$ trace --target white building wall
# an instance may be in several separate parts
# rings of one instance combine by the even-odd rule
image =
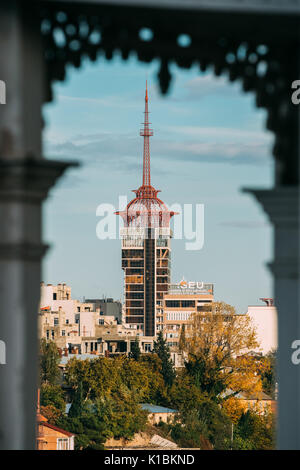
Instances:
[[[41,308],[49,306],[52,306],[53,296],[53,287],[52,285],[46,286],[48,285],[42,285],[41,288],[40,307]]]
[[[277,349],[278,342],[277,341],[277,311],[275,306],[267,306],[263,305],[261,306],[249,306],[247,313],[252,320],[257,332],[257,337],[260,344],[261,351],[264,355],[273,349]]]

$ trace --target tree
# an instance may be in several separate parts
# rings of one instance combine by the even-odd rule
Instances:
[[[186,343],[185,328],[185,324],[183,324],[181,329],[179,341],[179,351],[184,351],[186,347]]]
[[[162,374],[166,386],[171,386],[174,380],[176,374],[175,373],[173,363],[171,359],[169,348],[165,339],[164,339],[162,331],[160,331],[157,338],[157,341],[154,342],[153,352],[157,354],[161,361],[162,365],[161,364],[162,370]]]
[[[118,392],[113,394],[111,397],[103,399],[98,399],[95,403],[96,410],[98,419],[103,423],[108,437],[132,439],[135,433],[142,431],[145,427],[147,422],[147,412],[142,409],[137,401],[135,393],[122,386]]]
[[[52,385],[48,383],[44,383],[41,387],[41,406],[52,406],[59,410],[63,412],[65,412],[65,401],[64,394],[60,386],[58,385]]]
[[[201,391],[207,393],[212,399],[219,400],[223,396],[225,391],[232,390],[232,394],[227,394],[227,398],[236,394],[240,391],[261,391],[261,382],[257,374],[257,362],[245,353],[258,347],[255,330],[249,317],[245,315],[237,315],[233,307],[223,302],[214,302],[210,312],[196,314],[192,317],[186,337],[186,344],[185,351],[188,357],[185,366],[187,371]]]
[[[243,413],[234,429],[234,434],[233,449],[238,450],[242,449],[253,450],[270,450],[274,448],[274,428],[275,430],[274,421],[274,417],[271,415],[259,415],[249,410],[245,413]]]
[[[276,351],[273,350],[264,356],[256,358],[259,362],[259,368],[258,372],[261,378],[263,391],[268,394],[273,398],[275,398],[276,378]]]
[[[58,366],[60,357],[55,343],[52,341],[47,342],[44,338],[40,342],[40,373],[41,383],[47,383],[53,385],[57,383],[60,373],[59,367]]]
[[[236,424],[239,420],[242,415],[245,411],[247,405],[241,403],[238,399],[234,397],[230,397],[229,399],[223,401],[222,406],[222,408],[226,414],[231,420],[232,422]]]
[[[139,361],[140,359],[141,354],[139,342],[138,338],[136,335],[135,340],[132,344],[131,348],[131,352],[129,353],[129,357],[135,360],[135,361]]]
[[[82,382],[79,382],[78,386],[74,394],[74,396],[71,407],[68,414],[70,418],[79,417],[82,415],[84,407],[83,392]]]
[[[52,405],[49,405],[45,406],[41,406],[41,412],[42,416],[44,416],[50,424],[54,424],[55,425],[58,420],[63,416],[63,412]]]
[[[87,408],[81,416],[76,417],[62,416],[56,423],[56,425],[66,430],[75,434],[75,450],[103,450],[106,437],[105,427],[104,423],[100,421],[94,411]]]
[[[153,375],[153,371],[143,362],[138,362],[125,356],[121,356],[116,358],[98,358],[94,360],[78,360],[74,358],[69,361],[66,367],[65,374],[67,384],[76,390],[80,382],[82,385],[83,401],[91,400],[93,401],[99,398],[108,397],[113,393],[118,391],[123,384],[130,390],[135,392],[139,400],[143,400],[147,398],[152,387]]]

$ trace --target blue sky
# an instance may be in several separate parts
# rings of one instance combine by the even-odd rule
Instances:
[[[129,190],[140,187],[141,181],[143,141],[138,132],[143,118],[145,80],[148,76],[150,118],[154,132],[151,142],[151,161],[152,185],[161,190],[160,197],[168,204],[205,204],[204,247],[198,251],[186,251],[185,240],[172,240],[172,282],[183,279],[215,283],[215,297],[235,306],[240,313],[244,312],[249,304],[257,304],[259,297],[272,295],[271,277],[265,265],[272,257],[272,232],[266,216],[252,197],[240,192],[243,187],[267,188],[273,185],[273,161],[270,155],[274,136],[265,130],[265,111],[256,109],[254,95],[242,93],[240,83],[230,84],[226,77],[216,78],[210,71],[202,75],[196,66],[186,72],[172,65],[173,79],[168,97],[160,96],[156,79],[157,63],[142,64],[133,57],[124,63],[117,55],[110,63],[102,59],[93,64],[87,60],[79,70],[69,67],[66,82],[54,85],[54,101],[44,107],[45,128],[44,133],[44,147],[47,158],[79,161],[81,166],[68,172],[52,190],[44,209],[44,238],[52,246],[46,257],[43,270],[44,282],[67,282],[72,288],[74,298],[108,296],[121,299],[123,287],[120,240],[99,240],[96,236],[96,207],[102,203],[109,203],[118,208],[118,195],[134,196]]]

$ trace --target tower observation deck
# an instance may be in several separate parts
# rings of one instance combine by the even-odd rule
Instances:
[[[133,191],[136,196],[133,200],[129,202],[125,210],[115,212],[123,218],[124,226],[121,230],[122,244],[122,267],[124,271],[125,283],[125,312],[126,322],[134,328],[141,329],[144,335],[154,337],[157,331],[162,328],[163,319],[162,304],[163,295],[168,291],[170,283],[170,257],[171,253],[170,244],[171,235],[170,220],[175,213],[169,210],[165,203],[157,197],[158,191],[151,184],[150,151],[150,137],[153,136],[153,131],[150,127],[148,105],[148,91],[146,82],[144,122],[140,134],[144,138],[143,155],[143,175],[142,184],[138,189]]]

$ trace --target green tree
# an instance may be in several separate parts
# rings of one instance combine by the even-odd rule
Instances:
[[[132,344],[131,348],[131,352],[129,353],[129,357],[135,360],[135,361],[139,361],[140,360],[141,354],[139,342],[137,335],[135,339],[135,340]]]
[[[134,435],[136,433],[143,430],[147,422],[147,414],[140,406],[136,398],[136,394],[123,386],[119,391],[108,398],[96,400],[95,405],[98,418],[104,425],[108,437],[131,439]]]
[[[82,382],[80,381],[76,390],[75,391],[73,400],[68,414],[70,418],[79,417],[82,415],[84,409],[84,405],[83,392]]]
[[[93,360],[87,360],[81,361],[74,358],[69,361],[66,367],[65,375],[67,384],[75,390],[80,382],[82,383],[83,397],[84,401],[90,400],[94,401],[99,398],[110,397],[113,393],[118,391],[123,385],[136,394],[137,400],[141,402],[149,399],[150,396],[155,396],[157,390],[161,388],[163,382],[162,378],[154,369],[154,363],[148,364],[145,360],[136,361],[125,356],[114,358],[100,358]]]
[[[260,374],[262,382],[263,391],[268,394],[273,398],[275,398],[276,376],[276,351],[272,350],[267,355],[257,358],[260,364],[258,372]]]
[[[274,448],[275,425],[274,420],[274,416],[270,415],[259,415],[249,410],[241,416],[235,428],[234,433],[233,449],[238,450],[270,450]]]
[[[153,352],[157,354],[161,361],[162,373],[163,378],[166,386],[171,386],[176,376],[173,363],[171,359],[169,348],[165,339],[164,339],[162,331],[160,331],[157,338],[157,341],[154,342]]]
[[[60,386],[58,385],[52,385],[48,383],[44,383],[41,387],[41,395],[40,399],[41,403],[41,406],[45,406],[45,407],[50,405],[63,412],[65,411],[65,399],[64,394]]]
[[[53,385],[57,383],[60,373],[59,367],[58,366],[60,357],[55,343],[52,341],[47,342],[44,338],[40,342],[40,375],[41,383],[47,383]]]
[[[81,416],[75,417],[64,416],[59,419],[56,424],[60,427],[75,434],[75,450],[103,450],[106,437],[105,427],[104,423],[100,421],[95,413],[87,408]]]

